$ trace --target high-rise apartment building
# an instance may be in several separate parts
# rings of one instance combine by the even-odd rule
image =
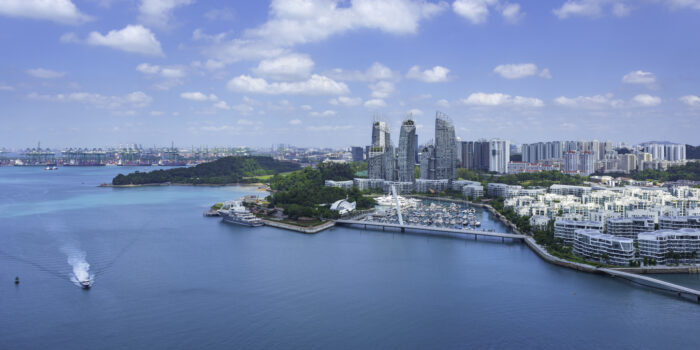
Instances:
[[[397,168],[398,174],[397,179],[401,182],[413,182],[415,177],[414,169],[415,163],[415,151],[416,147],[415,143],[416,139],[415,135],[416,129],[415,122],[411,119],[407,119],[402,123],[399,140]]]
[[[507,173],[507,165],[510,159],[510,146],[509,141],[505,140],[497,139],[492,139],[489,143],[489,171],[493,172],[502,173]]]
[[[447,179],[451,180],[457,178],[457,166],[455,129],[451,121],[447,115],[437,111],[435,122],[435,179]]]

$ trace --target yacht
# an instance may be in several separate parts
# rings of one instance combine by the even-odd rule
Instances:
[[[224,203],[221,209],[218,210],[223,222],[255,227],[263,225],[263,221],[259,218],[255,217],[238,199],[234,201],[229,201]]]

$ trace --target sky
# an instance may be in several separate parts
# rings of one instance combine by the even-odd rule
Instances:
[[[125,144],[197,146],[204,145],[265,147],[280,143],[314,147],[343,147],[370,144],[373,118],[388,121],[396,144],[401,121],[411,116],[417,123],[420,144],[433,138],[436,110],[450,115],[460,139],[503,138],[517,144],[540,141],[597,139],[632,144],[656,139],[700,145],[700,0],[464,0],[442,1],[412,0],[308,0],[238,1],[186,0],[0,0],[0,147],[29,147],[40,141],[47,147],[101,147]]]

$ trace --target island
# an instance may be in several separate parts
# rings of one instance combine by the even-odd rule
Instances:
[[[276,160],[271,157],[261,156],[231,156],[218,159],[212,162],[199,164],[193,167],[183,167],[168,169],[163,169],[147,172],[141,172],[137,171],[126,175],[120,174],[113,178],[111,186],[131,186],[161,184],[217,185],[223,185],[239,183],[259,183],[277,174],[299,170],[300,166],[296,163]]]

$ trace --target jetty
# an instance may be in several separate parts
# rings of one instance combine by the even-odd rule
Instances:
[[[621,278],[635,282],[642,281],[652,284],[642,284],[649,287],[654,287],[676,293],[681,297],[683,294],[695,297],[698,303],[700,300],[700,291],[665,281],[650,277],[609,268],[598,268],[597,271],[615,277]]]
[[[528,236],[517,234],[503,233],[472,229],[462,229],[442,227],[419,225],[413,225],[394,223],[368,221],[352,219],[340,219],[335,221],[336,224],[341,225],[358,225],[362,226],[366,229],[368,227],[381,227],[383,231],[387,228],[397,229],[402,232],[406,232],[406,230],[450,233],[467,234],[474,235],[475,240],[480,236],[501,238],[504,242],[505,239],[522,240]]]

